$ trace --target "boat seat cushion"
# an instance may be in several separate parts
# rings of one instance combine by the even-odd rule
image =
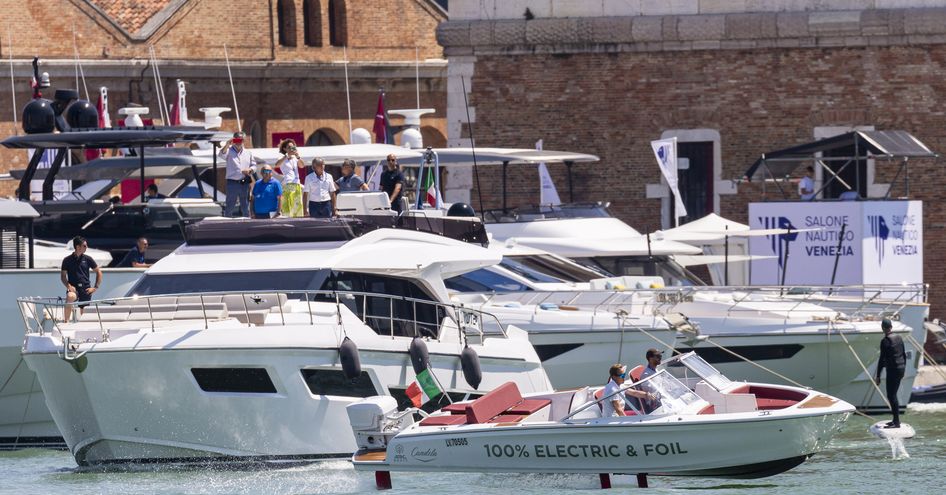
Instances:
[[[518,388],[514,382],[507,382],[474,401],[466,406],[466,418],[468,424],[484,423],[506,411],[509,408],[518,404],[522,401],[522,397]]]
[[[519,414],[530,415],[551,404],[551,400],[547,399],[524,399],[522,402],[506,410],[506,414]]]
[[[630,369],[629,376],[633,382],[638,382],[641,378],[641,376],[645,369],[644,365],[639,365],[631,370]]]
[[[469,400],[464,402],[458,402],[452,403],[440,409],[444,412],[449,412],[453,414],[465,414],[466,408],[471,402]]]
[[[781,399],[774,399],[760,398],[756,397],[757,408],[760,410],[768,410],[781,409],[789,407],[794,405],[798,403],[797,401]]]
[[[422,426],[444,426],[461,425],[466,423],[466,417],[464,416],[451,414],[449,415],[431,416],[422,420],[420,424]]]

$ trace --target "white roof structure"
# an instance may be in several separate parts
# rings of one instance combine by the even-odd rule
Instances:
[[[346,159],[352,159],[359,163],[383,161],[389,154],[393,154],[400,160],[416,159],[420,160],[422,156],[421,151],[387,144],[346,144],[344,145],[318,146],[304,146],[296,148],[302,160],[307,164],[317,157],[322,158],[328,165],[339,165]],[[255,159],[272,165],[283,156],[276,148],[248,148]],[[212,159],[213,149],[202,149],[193,151],[195,155]],[[224,165],[218,162],[218,166]]]
[[[12,219],[13,218],[37,218],[40,216],[36,209],[27,202],[7,199],[0,199],[0,218]]]
[[[475,165],[501,165],[505,163],[512,165],[528,164],[569,162],[580,163],[597,162],[601,158],[590,154],[545,150],[509,148],[437,148],[433,149],[437,154],[440,167],[459,166],[473,166],[475,153]],[[399,159],[402,166],[416,167],[422,162],[423,157],[417,158]],[[416,149],[415,151],[423,153],[424,149]]]
[[[318,269],[329,268],[339,270],[390,274],[395,276],[416,277],[429,270],[435,270],[445,278],[499,263],[502,255],[479,246],[428,233],[396,229],[379,229],[348,241],[338,241],[268,244],[242,244],[182,246],[149,269],[148,274],[201,273],[228,272],[239,270],[249,272]]]
[[[726,219],[714,213],[711,213],[699,219],[671,229],[657,231],[654,235],[663,239],[668,240],[690,243],[703,244],[722,242],[727,232],[742,232],[750,230],[750,226]]]

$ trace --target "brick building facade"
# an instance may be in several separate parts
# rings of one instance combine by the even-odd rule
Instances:
[[[746,223],[748,202],[777,198],[773,187],[739,180],[760,154],[859,128],[902,129],[912,133],[936,152],[946,152],[943,104],[946,100],[946,8],[923,8],[924,1],[886,0],[851,2],[688,0],[678,2],[608,1],[571,2],[555,0],[476,1],[453,0],[450,20],[438,27],[438,39],[449,61],[448,134],[451,142],[462,143],[469,135],[460,78],[465,80],[478,145],[528,147],[543,138],[545,148],[597,153],[601,163],[574,169],[574,201],[610,201],[615,214],[643,232],[669,226],[669,198],[648,142],[673,136],[712,166],[701,183],[707,201],[698,208]],[[946,255],[939,247],[946,239],[946,212],[942,200],[946,171],[938,159],[910,161],[910,198],[924,200],[925,280],[931,284],[932,318],[946,308]],[[535,169],[510,167],[508,202],[511,206],[538,203],[539,189]],[[878,162],[867,170],[864,196],[882,196],[898,167]],[[481,181],[484,208],[500,207],[500,180]],[[552,166],[551,171],[564,201],[568,199],[564,166]],[[893,190],[894,197],[905,194],[902,183]],[[463,191],[453,191],[454,198],[463,199]]]
[[[117,109],[131,101],[150,107],[150,117],[158,117],[157,94],[148,52],[153,45],[167,99],[173,99],[176,78],[187,82],[190,119],[200,120],[199,106],[233,106],[224,53],[229,55],[242,128],[255,140],[254,145],[268,145],[273,132],[299,131],[311,142],[341,144],[349,141],[344,67],[347,54],[353,127],[372,127],[380,87],[385,90],[387,109],[415,108],[419,81],[420,105],[438,110],[424,121],[423,134],[430,144],[445,144],[446,65],[435,39],[436,27],[447,15],[433,0],[403,0],[379,2],[364,0],[123,0],[0,0],[0,56],[7,90],[0,93],[0,133],[13,134],[13,111],[18,113],[30,96],[31,56],[40,56],[55,88],[76,87],[76,57],[86,78],[77,82],[83,98],[87,88],[94,103],[100,86],[109,87],[110,115],[115,123]],[[26,166],[25,152],[0,149],[0,172]],[[17,108],[13,109],[8,70],[12,54]],[[224,114],[224,130],[237,129],[235,111]],[[0,181],[0,194],[12,195],[14,184]]]

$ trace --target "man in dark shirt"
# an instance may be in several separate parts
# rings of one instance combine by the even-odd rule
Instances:
[[[129,251],[118,265],[120,267],[127,267],[146,268],[150,266],[150,264],[146,263],[146,254],[149,244],[148,240],[144,237],[140,237],[135,244]]]
[[[404,177],[399,169],[397,159],[394,154],[389,154],[387,158],[386,170],[381,174],[380,183],[382,191],[388,194],[392,210],[401,213],[401,203],[400,199],[402,195],[404,182]]]
[[[61,267],[61,281],[67,289],[67,304],[64,309],[64,320],[69,322],[72,312],[72,303],[79,301],[80,314],[82,312],[83,302],[90,301],[93,293],[97,291],[103,280],[102,271],[93,258],[85,254],[88,247],[86,239],[77,235],[73,240],[74,252],[64,258]],[[90,282],[90,270],[95,270],[96,278],[94,287]]]
[[[881,324],[884,336],[880,344],[880,356],[877,367],[875,381],[879,386],[881,371],[886,367],[887,375],[886,391],[893,418],[884,428],[900,428],[899,413],[899,405],[897,394],[904,373],[906,362],[905,348],[901,337],[892,334],[892,322],[888,319],[884,319]]]

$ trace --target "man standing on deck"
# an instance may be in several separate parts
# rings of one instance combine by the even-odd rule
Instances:
[[[399,168],[397,157],[393,154],[388,154],[386,169],[381,175],[380,180],[381,189],[388,195],[392,210],[401,214],[402,206],[400,200],[402,196],[405,179]]]
[[[905,348],[901,337],[892,334],[892,322],[885,318],[881,324],[884,336],[880,344],[880,356],[877,367],[875,381],[879,386],[881,378],[881,371],[886,367],[887,373],[886,393],[893,418],[884,428],[900,428],[899,411],[899,403],[897,397],[897,393],[904,374],[906,362]]]
[[[244,142],[245,135],[241,132],[233,133],[233,138],[227,141],[220,150],[219,157],[226,161],[226,199],[225,216],[232,217],[238,200],[240,204],[240,216],[245,217],[249,216],[249,193],[253,175],[256,170],[255,159],[249,151],[245,149]]]
[[[64,308],[64,321],[70,321],[73,303],[79,301],[80,313],[87,302],[91,300],[92,294],[97,291],[103,280],[102,271],[93,258],[85,254],[88,247],[86,239],[77,235],[73,240],[74,252],[64,258],[61,265],[61,281],[67,289],[66,304]],[[94,287],[90,282],[90,270],[95,270],[96,279]]]

